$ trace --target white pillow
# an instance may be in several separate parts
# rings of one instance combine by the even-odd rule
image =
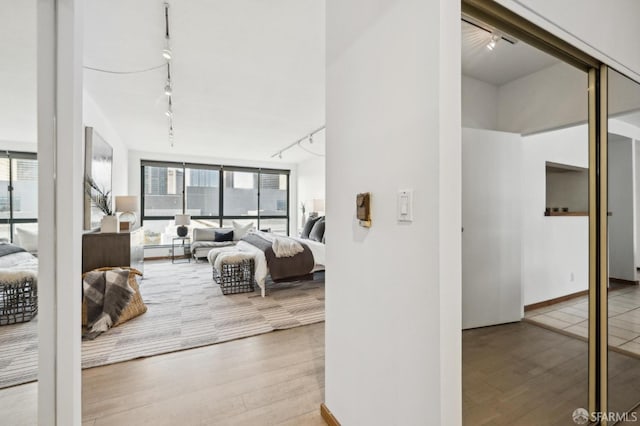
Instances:
[[[16,244],[24,249],[29,252],[38,252],[38,235],[37,231],[31,230],[26,229],[21,227],[16,227],[15,231],[17,239]]]
[[[234,234],[233,237],[234,241],[238,241],[245,237],[250,230],[254,228],[254,226],[253,222],[249,223],[250,224],[243,225],[239,223],[234,220],[232,222],[234,230]]]

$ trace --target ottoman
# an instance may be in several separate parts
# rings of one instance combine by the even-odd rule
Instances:
[[[215,249],[208,254],[208,260],[212,266],[213,278],[220,286],[221,290],[224,295],[248,292],[254,292],[254,278],[255,270],[253,254],[249,253],[231,250],[225,250],[213,253]]]

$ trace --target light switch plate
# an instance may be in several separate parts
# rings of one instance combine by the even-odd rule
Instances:
[[[409,222],[413,221],[413,189],[407,189],[405,190],[399,190],[397,197],[397,220],[400,222]]]

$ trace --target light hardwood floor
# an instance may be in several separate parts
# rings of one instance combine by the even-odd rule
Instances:
[[[211,346],[91,369],[83,370],[83,426],[125,425],[177,425],[181,426],[200,425],[271,425],[306,426],[325,425],[319,413],[320,404],[324,401],[324,322]],[[11,419],[11,425],[35,425],[37,384],[28,384],[0,391],[0,411],[3,419]]]
[[[543,425],[572,425],[571,415],[574,410],[587,404],[587,344],[582,341],[524,322],[463,331],[463,424],[471,426],[488,425],[520,425],[524,426]]]
[[[576,408],[587,407],[588,383],[588,346],[585,341],[524,322],[463,331],[463,425],[482,425],[572,425],[571,414]],[[632,409],[640,400],[640,359],[609,350],[609,411],[623,413]]]

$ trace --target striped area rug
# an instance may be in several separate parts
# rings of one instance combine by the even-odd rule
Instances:
[[[145,277],[140,283],[141,294],[148,307],[147,313],[108,331],[92,341],[82,341],[82,368],[88,368],[228,341],[260,334],[324,321],[324,273],[316,273],[313,280],[287,283],[267,283],[267,296],[263,299],[258,292],[223,296],[219,287],[212,279],[211,268],[207,263],[186,263],[156,262],[145,262]],[[28,323],[0,327],[0,388],[37,380],[37,318]]]

